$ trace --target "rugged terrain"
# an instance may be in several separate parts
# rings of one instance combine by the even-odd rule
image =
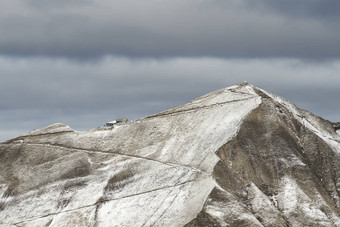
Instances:
[[[136,121],[118,124],[111,127],[78,132],[63,124],[55,124],[29,133],[0,144],[0,226],[191,226],[340,226],[340,139],[339,124],[332,123],[301,109],[284,99],[247,84],[240,84],[205,95],[189,103]]]

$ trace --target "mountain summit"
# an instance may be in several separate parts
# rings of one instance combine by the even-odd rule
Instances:
[[[191,102],[139,120],[114,124],[112,128],[102,128],[79,132],[63,124],[55,124],[26,134],[0,144],[0,226],[188,226],[340,226],[340,127],[299,108],[282,98],[245,83],[219,90],[198,98]]]

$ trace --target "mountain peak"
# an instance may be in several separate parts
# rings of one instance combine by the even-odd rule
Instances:
[[[0,144],[0,225],[17,226],[185,226],[340,226],[340,135],[336,133],[338,126],[297,107],[286,100],[245,82],[204,95],[188,103],[139,120],[106,128],[77,132],[62,124],[55,124]]]

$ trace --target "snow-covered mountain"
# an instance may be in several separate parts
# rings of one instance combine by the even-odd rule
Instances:
[[[116,124],[111,128],[103,128],[79,132],[63,124],[54,124],[0,144],[0,226],[188,226],[340,226],[340,145],[339,126],[298,108],[287,100],[247,84],[241,84],[210,93],[191,102],[139,120]]]

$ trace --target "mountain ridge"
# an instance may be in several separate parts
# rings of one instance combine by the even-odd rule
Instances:
[[[13,226],[114,226],[273,226],[294,226],[305,225],[340,226],[340,167],[340,135],[336,133],[334,124],[297,107],[289,101],[248,84],[240,84],[216,91],[200,97],[186,104],[131,122],[118,124],[109,129],[96,129],[78,132],[63,124],[54,124],[0,144],[0,199],[0,225]],[[22,213],[13,215],[20,208]]]

